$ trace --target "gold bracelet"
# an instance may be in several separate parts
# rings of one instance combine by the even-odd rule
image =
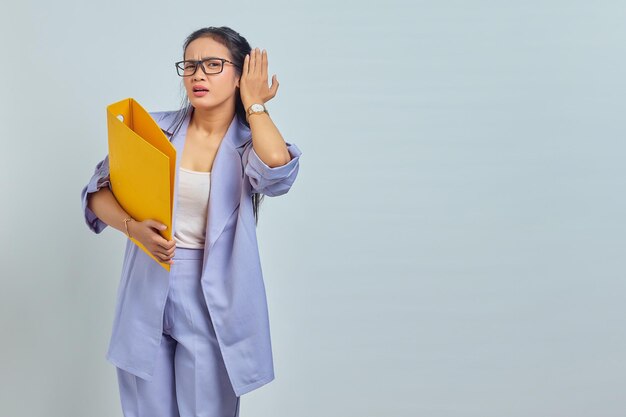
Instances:
[[[128,221],[133,220],[132,217],[127,217],[129,218],[124,219],[125,229],[126,227],[126,233],[129,238],[131,238],[131,237],[128,230]]]

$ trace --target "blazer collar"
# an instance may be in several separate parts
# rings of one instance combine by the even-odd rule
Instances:
[[[239,118],[239,117],[236,113],[224,139],[226,140],[235,148],[245,145],[251,138],[250,128],[243,123]],[[150,112],[150,114],[157,123],[163,132],[167,134],[171,142],[173,138],[171,137],[176,126],[172,126],[178,116],[186,111],[186,109],[181,109],[181,110]],[[193,110],[191,110],[185,116],[178,134],[186,134]],[[234,132],[229,131],[234,127]],[[235,133],[230,135],[227,133]]]

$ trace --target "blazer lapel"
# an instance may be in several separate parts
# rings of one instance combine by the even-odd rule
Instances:
[[[240,155],[235,146],[239,142],[241,131],[236,115],[232,121],[219,147],[212,166],[210,192],[208,207],[208,214],[205,245],[205,260],[215,242],[222,233],[230,217],[239,206],[242,189],[243,169]]]

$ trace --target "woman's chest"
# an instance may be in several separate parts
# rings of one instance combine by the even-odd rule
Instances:
[[[181,167],[191,171],[210,172],[212,169],[214,161],[222,139],[214,139],[201,136],[191,131],[187,133],[184,143],[181,159]]]

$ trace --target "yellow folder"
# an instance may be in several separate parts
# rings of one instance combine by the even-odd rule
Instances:
[[[167,240],[172,240],[172,221],[176,152],[175,148],[149,113],[134,98],[128,98],[107,106],[108,141],[110,177],[112,192],[122,207],[137,221],[153,219],[167,225],[167,229],[159,232]],[[169,272],[170,265],[161,261],[154,256],[138,241],[132,237],[130,239]]]

